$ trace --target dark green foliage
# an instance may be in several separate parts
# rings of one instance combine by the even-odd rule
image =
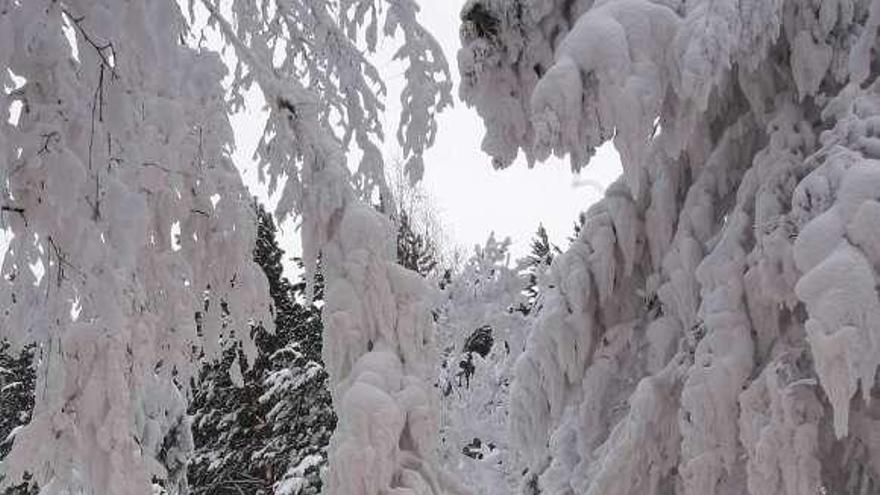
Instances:
[[[274,335],[261,327],[253,329],[258,354],[254,363],[242,372],[243,386],[236,388],[228,371],[236,359],[244,367],[245,359],[238,348],[226,349],[221,361],[206,365],[195,388],[191,409],[196,450],[189,468],[189,483],[194,494],[229,495],[273,493],[275,485],[297,478],[302,487],[298,494],[307,495],[321,493],[320,469],[326,464],[326,449],[336,422],[327,385],[327,375],[321,362],[322,327],[319,307],[305,303],[305,282],[293,284],[283,277],[281,260],[284,254],[275,241],[275,227],[269,214],[260,208],[258,237],[254,255],[267,277],[274,306],[276,327]],[[316,279],[316,301],[322,294],[321,280]]]
[[[410,217],[406,212],[401,211],[397,223],[397,261],[404,267],[425,276],[433,272],[437,266],[437,249],[433,242],[427,234],[421,234],[417,233]]]
[[[476,460],[482,460],[487,452],[491,452],[495,450],[495,445],[491,443],[484,444],[479,438],[474,438],[471,442],[462,448],[462,454]]]
[[[34,391],[36,378],[34,367],[34,360],[35,346],[29,346],[14,355],[10,350],[10,343],[3,341],[0,345],[0,462],[10,453],[14,438],[10,436],[15,429],[29,422],[34,406]],[[8,488],[1,493],[5,495],[27,495],[36,494],[38,490],[34,487],[28,488],[28,483],[24,482],[22,484]]]
[[[560,252],[559,248],[549,242],[546,229],[540,224],[531,243],[531,251],[524,261],[525,274],[527,278],[527,284],[523,292],[527,298],[526,303],[521,304],[518,310],[524,314],[528,314],[532,312],[538,303],[539,289],[539,276],[548,269],[552,262],[554,256]]]
[[[482,38],[493,39],[497,37],[499,30],[499,20],[489,12],[482,3],[476,2],[468,9],[462,12],[461,17],[462,21],[472,26],[478,36]]]
[[[494,344],[494,339],[492,333],[492,327],[489,325],[483,325],[475,330],[466,340],[463,346],[462,353],[462,357],[459,363],[459,370],[456,375],[458,379],[458,385],[461,386],[464,379],[464,386],[469,388],[470,378],[476,371],[476,366],[474,363],[474,354],[477,354],[484,358],[488,356]]]

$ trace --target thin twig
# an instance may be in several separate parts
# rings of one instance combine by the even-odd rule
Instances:
[[[17,207],[8,205],[2,205],[0,208],[0,212],[11,212],[19,214],[22,218],[26,228],[28,225],[27,218],[25,214],[25,209],[21,207]]]
[[[60,288],[62,281],[66,279],[64,269],[66,267],[71,268],[80,275],[84,277],[85,275],[81,270],[68,260],[67,254],[56,244],[52,236],[48,236],[48,242],[53,251],[58,262],[58,269],[56,275],[56,283]]]
[[[37,151],[38,155],[41,155],[50,151],[48,147],[52,139],[58,137],[58,131],[53,131],[48,133],[42,134],[41,135],[44,139],[41,148]]]
[[[62,8],[62,12],[73,24],[87,42],[93,47],[98,55],[101,59],[103,65],[110,69],[113,79],[118,79],[118,74],[116,73],[114,64],[109,61],[104,51],[109,49],[115,63],[116,56],[112,41],[100,46],[88,33],[81,24],[85,18],[84,16],[74,16],[67,8]]]

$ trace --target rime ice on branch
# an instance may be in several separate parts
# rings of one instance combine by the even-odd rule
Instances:
[[[880,452],[870,431],[880,421],[874,377],[880,364],[880,304],[877,289],[880,261],[880,84],[876,83],[880,2],[864,0],[687,0],[469,0],[462,12],[461,97],[478,110],[487,127],[483,147],[500,167],[509,164],[521,150],[530,161],[554,154],[570,156],[575,171],[586,165],[596,146],[612,138],[623,159],[624,176],[589,213],[578,240],[552,263],[550,286],[519,361],[512,396],[512,435],[526,456],[526,493],[648,494],[805,493],[868,493],[880,489]]]

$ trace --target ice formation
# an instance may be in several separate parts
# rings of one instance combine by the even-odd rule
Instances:
[[[568,154],[575,170],[586,165],[595,147],[611,138],[622,156],[624,175],[590,211],[577,241],[551,265],[549,288],[517,365],[510,406],[512,440],[523,452],[523,494],[740,494],[873,493],[880,489],[880,459],[873,430],[879,418],[873,385],[880,360],[878,277],[880,269],[880,86],[876,81],[880,2],[864,0],[574,0],[469,0],[462,13],[461,96],[478,111],[487,126],[483,148],[505,167],[522,151],[529,160]]]

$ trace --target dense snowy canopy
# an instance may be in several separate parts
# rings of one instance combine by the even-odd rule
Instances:
[[[287,495],[322,491],[330,495],[671,495],[867,494],[880,492],[880,412],[875,379],[880,365],[880,170],[880,0],[467,0],[462,13],[459,94],[485,122],[484,150],[504,169],[522,153],[530,163],[567,155],[575,172],[586,166],[597,147],[610,140],[619,152],[625,173],[578,222],[576,238],[558,254],[540,232],[532,258],[517,266],[493,235],[457,272],[437,265],[436,240],[413,230],[407,211],[393,212],[382,152],[386,98],[399,97],[403,108],[396,134],[409,180],[418,182],[437,131],[435,115],[451,103],[451,76],[440,46],[418,21],[417,0],[0,0],[0,230],[9,243],[0,266],[0,332],[3,392],[13,421],[0,417],[0,483],[32,482],[42,495],[187,493],[186,470],[194,445],[188,408],[193,394],[209,406],[199,414],[200,452],[192,470],[209,491],[211,473],[229,473],[255,455],[225,439],[249,436],[231,421],[252,414],[270,423],[312,408],[294,398],[308,388],[321,395],[320,445],[278,446],[292,457],[251,466],[262,487]],[[299,224],[308,289],[300,302],[282,285],[278,249],[271,254],[270,285],[254,258],[257,223],[254,206],[231,159],[234,134],[228,117],[251,102],[250,89],[260,92],[267,121],[256,154],[261,177],[279,200],[274,216]],[[322,359],[299,340],[273,341],[267,332],[294,307],[314,326],[319,305],[310,300],[319,260],[323,277]],[[379,46],[393,46],[405,80],[401,94],[389,95],[374,56]],[[300,442],[310,434],[287,425],[261,424],[259,442]],[[225,402],[269,386],[252,407]],[[338,421],[324,456],[331,402]],[[202,375],[209,386],[193,393],[203,363],[217,362]]]
[[[0,82],[7,90],[0,102],[0,115],[18,104],[20,118],[0,123],[0,207],[12,240],[5,257],[0,286],[0,334],[17,345],[38,341],[40,353],[33,419],[18,435],[3,470],[11,481],[31,472],[42,493],[145,494],[156,478],[174,492],[183,485],[159,459],[184,458],[192,447],[186,410],[187,389],[203,355],[218,356],[221,342],[242,341],[249,360],[256,350],[248,334],[248,323],[271,325],[266,280],[251,258],[257,223],[249,198],[229,157],[232,135],[227,116],[244,102],[244,92],[255,83],[268,105],[269,119],[258,154],[272,189],[283,184],[278,217],[295,214],[301,222],[305,263],[310,274],[322,252],[326,278],[325,357],[340,421],[332,449],[327,492],[341,494],[395,490],[437,494],[447,482],[433,460],[436,400],[430,385],[433,342],[427,293],[420,277],[395,265],[393,228],[387,219],[360,201],[386,192],[380,148],[385,85],[365,54],[376,49],[379,26],[387,39],[400,35],[398,56],[407,66],[399,139],[413,180],[422,174],[422,154],[436,132],[433,115],[451,101],[447,62],[435,41],[417,22],[414,0],[274,2],[188,2],[186,15],[175,1],[0,0]],[[227,70],[220,56],[204,47],[191,30],[205,14],[236,58],[229,96],[220,83]],[[350,145],[356,146],[363,158],[354,176],[345,165]]]
[[[550,153],[570,156],[574,170],[586,165],[595,147],[611,138],[621,155],[625,175],[590,211],[577,241],[553,262],[547,293],[517,365],[511,397],[511,435],[526,457],[526,493],[579,494],[734,494],[873,493],[880,489],[880,450],[874,380],[880,359],[880,302],[877,291],[880,269],[880,90],[876,52],[880,2],[864,0],[655,0],[469,0],[462,13],[461,96],[478,110],[488,129],[482,146],[503,167],[521,150],[530,159],[543,159]]]
[[[4,225],[13,236],[2,266],[0,332],[18,345],[32,340],[40,343],[35,406],[31,422],[17,436],[6,467],[10,481],[30,471],[43,493],[145,493],[153,477],[169,476],[157,458],[167,437],[182,434],[174,443],[186,451],[185,385],[195,371],[198,349],[216,353],[223,305],[238,321],[258,320],[270,323],[264,278],[250,256],[256,227],[249,197],[227,155],[232,137],[220,81],[226,69],[217,54],[190,49],[177,41],[185,24],[176,6],[160,2],[4,2],[0,12],[0,79],[14,90],[0,101],[3,116],[13,101],[20,106],[18,122],[0,122],[0,199]],[[195,310],[203,307],[201,331],[196,332]],[[236,327],[247,342],[247,325]]]

